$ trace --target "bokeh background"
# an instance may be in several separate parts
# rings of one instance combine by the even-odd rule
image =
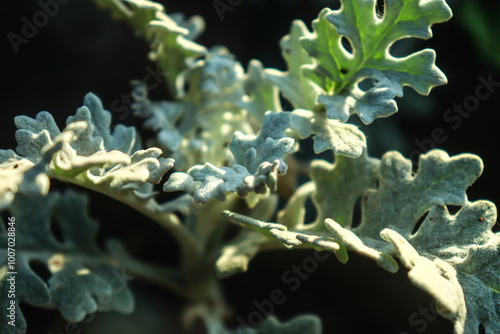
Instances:
[[[2,65],[1,112],[1,148],[15,148],[13,116],[21,114],[33,117],[41,110],[51,111],[62,128],[68,115],[72,115],[81,104],[86,93],[92,91],[100,97],[107,108],[124,93],[130,93],[130,80],[144,78],[147,66],[156,66],[147,59],[148,45],[123,23],[114,21],[108,12],[101,10],[90,0],[70,1],[32,38],[15,53],[7,37],[8,32],[20,34],[23,16],[30,19],[41,9],[37,0],[4,1],[0,15]],[[481,155],[485,165],[483,176],[468,190],[469,200],[488,199],[500,204],[498,188],[500,184],[498,150],[500,87],[455,130],[442,118],[445,111],[474,93],[480,76],[500,82],[500,3],[489,1],[449,1],[455,16],[450,22],[433,26],[434,38],[426,41],[405,39],[394,50],[402,55],[428,47],[436,50],[438,67],[447,75],[449,84],[433,90],[430,96],[422,97],[405,87],[405,97],[398,100],[399,112],[390,118],[377,120],[369,127],[361,126],[367,135],[370,154],[379,157],[387,150],[398,150],[407,156],[418,148],[414,141],[430,138],[434,128],[443,128],[448,139],[437,146],[453,154],[469,152]],[[248,273],[237,275],[222,282],[228,299],[234,307],[233,319],[239,316],[245,319],[255,308],[253,301],[267,299],[274,288],[286,290],[286,302],[275,307],[275,314],[284,321],[297,314],[310,312],[320,314],[324,323],[324,333],[452,333],[451,323],[438,317],[417,326],[408,320],[412,314],[430,306],[431,299],[409,284],[404,269],[394,275],[383,271],[374,263],[352,254],[348,264],[342,265],[332,258],[320,263],[318,270],[302,281],[299,289],[291,293],[281,278],[283,273],[313,253],[305,251],[289,252],[281,251],[257,256],[251,263]],[[245,67],[250,59],[257,58],[266,66],[286,70],[278,44],[294,19],[300,19],[309,25],[323,7],[338,8],[340,2],[331,0],[244,0],[220,20],[211,1],[189,1],[171,0],[162,2],[169,12],[181,11],[189,16],[200,15],[205,18],[207,29],[197,42],[207,46],[225,45]],[[171,293],[134,278],[130,283],[136,298],[136,311],[132,314],[100,313],[88,324],[80,324],[68,333],[109,333],[180,333],[179,316],[184,302]],[[133,254],[148,261],[171,263],[175,257],[175,245],[172,239],[151,221],[121,204],[97,194],[91,194],[91,213],[100,223],[99,242],[111,237],[120,238]],[[31,333],[64,333],[66,323],[56,311],[41,310],[22,305]],[[169,99],[164,85],[149,93],[153,99]],[[141,123],[131,117],[121,120],[115,117],[114,121],[132,125]],[[53,189],[68,188],[54,182]],[[306,142],[303,157],[308,158]],[[353,116],[350,121],[359,123]]]

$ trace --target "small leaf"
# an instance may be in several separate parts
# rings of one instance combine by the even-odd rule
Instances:
[[[282,324],[276,317],[272,316],[268,318],[262,327],[257,330],[256,334],[322,334],[322,329],[321,320],[315,315],[300,315]]]
[[[249,112],[260,124],[264,121],[265,112],[268,111],[282,112],[281,104],[279,100],[279,93],[277,88],[267,74],[267,70],[264,70],[261,62],[253,58],[249,63],[245,80],[245,89],[250,98],[250,102],[246,108]]]
[[[227,244],[223,247],[222,252],[216,263],[217,276],[220,278],[225,278],[240,272],[246,272],[248,268],[248,262],[252,259],[265,243],[270,242],[266,237],[256,231],[242,230],[238,236],[231,243]]]
[[[219,168],[208,162],[203,165],[195,165],[188,170],[187,175],[176,174],[167,181],[163,187],[163,191],[186,191],[191,194],[197,203],[207,203],[212,197],[221,200],[226,200],[226,193],[236,192],[239,196],[244,197],[249,193],[253,192],[266,195],[268,188],[276,192],[278,175],[287,173],[287,166],[284,161],[284,156],[294,151],[294,140],[284,135],[289,123],[289,113],[275,113],[267,112],[264,122],[259,135],[245,135],[240,132],[236,132],[232,142],[228,145],[233,154],[235,163],[231,168],[227,167]]]
[[[262,163],[267,162],[271,163],[279,159],[279,174],[286,174],[287,166],[283,160],[284,155],[294,152],[294,140],[285,135],[285,130],[289,127],[290,121],[289,113],[284,112],[278,113],[267,112],[261,129],[258,135],[246,135],[240,132],[235,132],[233,140],[229,145],[229,148],[234,157],[235,162],[245,167],[252,174],[256,173],[260,167]]]
[[[77,154],[87,156],[102,150],[118,150],[127,154],[132,154],[138,139],[135,128],[126,126],[119,124],[115,126],[112,132],[110,128],[111,124],[111,113],[103,108],[102,103],[98,97],[92,93],[88,93],[84,98],[84,106],[78,109],[75,116],[67,117],[66,125],[80,121],[85,121],[88,125],[88,129],[71,144]]]
[[[314,151],[318,154],[328,149],[332,149],[335,154],[358,158],[366,147],[366,139],[364,134],[354,125],[346,124],[333,120],[329,120],[324,113],[317,112],[313,112],[306,110],[296,109],[291,114],[290,127],[299,133],[300,138],[306,138],[314,134]]]
[[[301,66],[314,63],[313,58],[308,55],[299,43],[300,38],[310,35],[305,24],[299,20],[295,20],[292,25],[290,34],[283,37],[280,43],[282,54],[288,65],[288,71],[284,72],[274,69],[266,69],[266,75],[273,84],[278,87],[283,94],[292,104],[296,108],[302,108],[310,110],[314,110],[320,90],[316,85],[302,75]],[[271,111],[276,109],[267,109]]]

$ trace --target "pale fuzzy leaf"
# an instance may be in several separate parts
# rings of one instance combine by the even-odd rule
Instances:
[[[366,148],[366,139],[364,134],[354,125],[346,124],[333,120],[328,119],[324,113],[314,112],[308,110],[296,109],[291,114],[290,127],[299,133],[300,138],[306,138],[314,134],[314,149],[317,154],[329,149],[333,150],[335,154],[353,157],[359,157]]]
[[[333,251],[339,260],[344,264],[347,260],[347,254],[345,248],[335,240],[323,234],[313,234],[306,230],[297,230],[291,231],[283,224],[266,222],[228,211],[224,211],[223,214],[229,221],[239,225],[250,227],[262,233],[270,238],[274,238],[287,247],[291,248],[304,245],[308,245],[312,248],[319,250],[328,250]]]
[[[343,226],[349,226],[352,222],[353,209],[356,202],[368,189],[375,188],[378,177],[380,163],[378,159],[370,158],[366,152],[360,157],[355,159],[336,155],[334,165],[322,160],[314,160],[311,166],[311,178],[316,186],[316,191],[312,197],[318,212],[315,224],[318,228],[322,229],[324,218],[331,218]]]
[[[126,313],[131,312],[134,304],[132,296],[127,287],[126,277],[120,268],[114,266],[109,256],[99,250],[95,242],[97,225],[88,215],[87,198],[83,195],[69,191],[63,194],[53,193],[44,198],[27,197],[21,194],[17,195],[9,210],[10,215],[16,219],[16,292],[17,306],[21,302],[44,308],[57,308],[67,320],[73,322],[80,321],[88,314],[100,310],[114,310]],[[9,285],[4,281],[8,278],[7,271],[7,256],[6,242],[7,232],[4,224],[0,221],[0,235],[2,250],[0,257],[0,291],[6,295]],[[5,333],[25,333],[26,325],[21,309],[17,308],[16,327],[7,325],[5,316],[0,321],[0,332]],[[33,260],[46,267],[51,275],[46,284],[31,268]],[[50,231],[50,224],[57,224],[61,232],[62,242],[56,241]],[[10,299],[4,298],[1,303],[3,308],[7,307]]]
[[[258,135],[246,135],[240,132],[236,132],[232,141],[229,145],[229,149],[233,155],[235,162],[245,167],[249,172],[253,174],[257,172],[262,163],[267,162],[271,163],[276,160],[280,160],[278,174],[286,174],[287,166],[283,160],[284,155],[294,152],[294,140],[285,135],[285,130],[289,128],[290,120],[289,113],[284,112],[278,113],[267,112],[261,129]]]
[[[57,134],[55,138],[50,138],[49,131],[45,130],[41,130],[39,134],[43,134],[46,142],[42,148],[36,138],[43,137],[21,128],[21,143],[18,147],[23,152],[29,154],[25,159],[17,155],[11,150],[0,150],[0,175],[5,177],[0,178],[0,208],[5,208],[11,203],[17,193],[21,193],[38,196],[45,195],[49,192],[50,182],[48,175],[50,166],[53,156],[88,128],[85,122],[76,122],[66,128],[62,133],[58,131],[51,131],[51,133]],[[18,125],[25,124],[27,128],[36,131],[40,129],[44,125],[51,124],[44,120],[52,119],[49,113],[44,113],[44,115],[37,120],[33,120],[23,116],[17,118]],[[33,147],[29,148],[29,138],[34,138]]]
[[[287,166],[284,161],[284,157],[295,150],[293,139],[286,136],[285,131],[289,124],[289,113],[275,113],[267,112],[264,122],[259,135],[245,135],[240,132],[236,132],[232,142],[228,145],[233,154],[235,163],[231,168],[227,167],[219,168],[208,162],[203,165],[195,165],[188,170],[189,177],[178,174],[164,185],[164,191],[186,191],[193,195],[196,202],[201,203],[206,203],[212,198],[225,201],[226,193],[236,192],[239,196],[243,197],[252,192],[266,195],[268,188],[276,192],[278,174],[286,174]],[[202,182],[200,184],[192,183],[194,181]],[[193,187],[197,187],[196,191]]]
[[[16,140],[18,144],[16,149],[17,153],[34,162],[40,161],[41,156],[41,152],[43,148],[51,143],[51,139],[59,135],[60,131],[55,122],[55,121],[50,113],[44,111],[37,114],[35,120],[26,116],[15,116],[14,121],[16,126],[19,130],[16,133]]]
[[[486,332],[496,329],[500,319],[499,313],[494,311],[500,309],[500,256],[500,235],[491,231],[497,220],[497,210],[494,204],[488,201],[467,202],[455,215],[451,215],[445,206],[436,206],[431,209],[417,232],[409,238],[409,242],[420,252],[424,252],[436,258],[440,258],[455,269],[453,272],[460,284],[457,289],[463,289],[464,299],[468,313],[458,320],[455,326],[460,326],[456,333],[476,333],[480,323],[485,326]],[[435,259],[436,265],[440,264]]]
[[[224,246],[221,254],[216,263],[217,276],[221,278],[225,278],[240,272],[247,272],[249,261],[254,257],[264,244],[269,243],[269,239],[260,233],[249,230],[242,230],[238,236],[230,243]]]
[[[268,103],[272,103],[274,95],[277,102],[277,90],[265,82],[260,68],[255,62],[251,62],[251,73],[245,74],[243,67],[224,47],[213,47],[205,57],[189,62],[189,68],[177,77],[176,84],[177,89],[175,101],[151,102],[147,96],[147,89],[141,83],[135,87],[132,95],[136,101],[133,106],[135,115],[146,118],[145,127],[157,132],[157,139],[159,146],[168,150],[176,161],[176,169],[183,172],[195,165],[207,162],[220,166],[227,164],[231,158],[226,145],[231,141],[235,131],[253,135],[254,131],[250,122],[250,114],[259,119],[263,117]]]
[[[132,154],[137,140],[137,136],[135,128],[126,126],[119,124],[115,126],[112,132],[110,128],[111,124],[111,113],[103,108],[102,103],[98,97],[92,93],[88,93],[84,98],[84,106],[78,109],[75,116],[68,116],[66,123],[68,125],[80,121],[85,121],[88,125],[88,129],[74,141],[71,145],[79,155],[88,156],[99,151],[106,150],[118,150],[128,154]]]
[[[440,307],[439,310],[442,315],[452,319],[459,315],[465,316],[465,306],[462,290],[457,291],[451,282],[442,275],[434,263],[430,260],[420,255],[408,241],[398,233],[390,229],[385,229],[380,232],[381,237],[393,245],[397,256],[405,267],[409,269],[408,276],[412,284],[425,291],[435,298]]]
[[[362,201],[362,221],[359,227],[355,229],[356,234],[378,240],[380,231],[386,227],[393,229],[405,237],[409,238],[415,225],[421,216],[435,205],[464,205],[467,201],[465,190],[482,174],[483,166],[480,158],[471,154],[464,154],[449,158],[447,153],[441,150],[433,150],[420,156],[417,175],[412,175],[412,162],[396,152],[389,152],[384,155],[380,163],[380,184],[378,189],[371,189],[366,192]]]
[[[23,185],[25,191],[35,193],[39,188],[43,189],[38,193],[45,194],[48,190],[49,183],[47,176],[98,190],[105,193],[110,193],[114,191],[136,191],[136,200],[151,198],[153,193],[150,188],[148,195],[143,192],[147,189],[142,187],[145,183],[158,184],[166,172],[173,167],[173,159],[160,158],[161,150],[156,148],[150,148],[146,150],[136,151],[137,138],[134,128],[118,125],[111,131],[111,115],[109,111],[103,109],[101,101],[94,94],[86,94],[84,101],[84,106],[78,109],[75,115],[68,117],[66,128],[62,133],[58,130],[52,117],[47,112],[42,112],[34,119],[24,116],[16,116],[16,126],[20,129],[15,133],[18,139],[22,138],[18,148],[22,152],[31,154],[27,158],[37,163],[35,167],[25,173]],[[36,143],[41,143],[38,138],[44,138],[45,147]]]
[[[295,229],[290,231],[285,225],[265,222],[239,215],[226,213],[231,221],[254,228],[289,245],[297,246],[291,238],[296,237],[303,245],[307,244],[316,249],[333,250],[342,263],[348,260],[345,250],[355,251],[377,262],[379,266],[391,272],[398,271],[398,264],[393,257],[398,258],[409,271],[408,276],[412,283],[436,299],[439,313],[453,322],[456,334],[479,333],[480,323],[488,333],[494,333],[500,320],[498,316],[500,283],[500,236],[490,230],[497,220],[496,207],[488,201],[468,202],[464,191],[481,175],[483,164],[476,155],[466,154],[450,157],[442,150],[433,150],[421,156],[417,173],[412,173],[412,163],[396,152],[389,152],[379,161],[364,156],[354,159],[336,156],[336,165],[316,161],[312,173],[314,182],[301,187],[278,217],[277,221]],[[314,201],[321,220],[326,216],[340,216],[346,221],[340,224],[328,218],[323,222],[326,229],[319,226],[321,221],[305,225],[303,206],[315,189]],[[351,229],[342,226],[349,226],[355,199],[364,194],[362,201],[362,219],[359,227]],[[464,206],[454,215],[450,215],[445,205],[459,205]],[[428,213],[418,230],[414,232],[417,222],[427,211]],[[346,204],[342,206],[333,205],[346,199]],[[331,247],[335,242],[341,250]],[[380,184],[375,188],[376,179]]]
[[[437,301],[440,314],[453,321],[456,334],[479,333],[479,324],[483,325],[487,332],[494,332],[500,320],[497,313],[491,311],[500,309],[499,288],[500,284],[499,255],[500,236],[490,230],[496,221],[496,207],[488,201],[468,202],[465,193],[466,188],[481,174],[483,166],[479,158],[468,153],[451,158],[441,150],[433,150],[420,157],[418,172],[413,176],[411,162],[394,151],[385,155],[380,164],[380,186],[376,189],[369,189],[362,200],[362,221],[359,227],[352,230],[343,228],[332,220],[326,219],[325,224],[333,232],[333,237],[348,248],[373,259],[388,271],[398,268],[384,265],[394,262],[390,255],[397,257],[409,271],[408,276],[412,283],[432,296]],[[456,215],[449,215],[446,205],[464,205]],[[413,233],[417,221],[425,212],[429,212],[417,232]],[[392,249],[381,241],[380,237],[390,243]]]
[[[352,250],[377,262],[378,265],[388,271],[393,273],[397,271],[399,267],[396,261],[389,255],[365,245],[362,239],[361,239],[354,233],[348,229],[344,228],[336,222],[330,219],[325,219],[325,225],[333,235],[333,238],[343,245],[348,250]]]
[[[18,193],[20,184],[23,182],[25,173],[34,166],[33,162],[27,159],[22,158],[13,151],[11,150],[0,150],[0,210],[2,210],[10,204],[14,198],[16,193]]]

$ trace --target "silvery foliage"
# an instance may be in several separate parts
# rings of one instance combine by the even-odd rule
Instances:
[[[410,161],[397,152],[387,152],[380,160],[367,155],[365,135],[355,126],[346,122],[353,113],[367,124],[398,111],[394,98],[403,96],[403,86],[409,86],[424,95],[434,87],[446,83],[446,76],[435,66],[435,51],[426,49],[401,58],[393,57],[388,50],[397,40],[408,37],[431,38],[431,25],[448,20],[452,13],[444,0],[386,0],[383,14],[377,13],[375,0],[342,1],[340,10],[323,9],[310,32],[302,21],[293,22],[290,34],[281,39],[281,49],[289,70],[266,69],[258,60],[251,60],[246,69],[224,47],[205,48],[194,41],[204,28],[202,18],[165,14],[163,6],[147,0],[95,0],[102,6],[111,9],[114,16],[130,23],[138,33],[151,42],[151,57],[164,70],[173,100],[151,101],[144,86],[134,87],[134,114],[145,119],[145,127],[158,133],[152,143],[161,147],[170,158],[163,158],[160,148],[141,149],[134,129],[119,125],[110,131],[110,115],[92,93],[86,96],[83,107],[68,119],[66,128],[61,132],[48,112],[42,112],[34,119],[23,116],[16,118],[18,151],[0,150],[0,207],[20,217],[33,215],[38,224],[19,231],[25,247],[45,247],[52,251],[42,256],[21,255],[21,283],[34,288],[19,299],[38,306],[58,307],[66,318],[76,321],[94,310],[108,309],[130,312],[132,305],[127,289],[117,297],[123,304],[106,304],[89,297],[111,293],[105,283],[108,256],[126,259],[120,247],[111,247],[108,254],[96,249],[92,242],[95,223],[83,213],[79,226],[68,225],[67,207],[85,211],[85,200],[77,194],[47,195],[52,177],[113,196],[153,217],[159,217],[181,242],[184,251],[193,256],[203,254],[210,242],[209,232],[217,234],[227,220],[246,228],[230,241],[217,246],[216,273],[220,278],[246,271],[252,258],[261,250],[283,246],[332,251],[342,263],[348,262],[350,250],[364,255],[389,272],[397,272],[401,263],[408,271],[409,281],[435,298],[440,314],[453,322],[455,334],[478,333],[481,324],[488,334],[498,332],[500,308],[499,236],[491,230],[497,219],[496,207],[489,201],[468,202],[466,190],[484,170],[480,158],[469,153],[451,157],[445,151],[433,150],[421,156],[415,172]],[[310,181],[297,188],[272,223],[277,199],[269,194],[277,189],[279,176],[288,172],[287,157],[297,151],[301,139],[313,137],[315,153],[332,150],[334,163],[314,159],[310,167]],[[260,329],[247,329],[247,333],[321,333],[321,324],[316,316],[302,316],[283,324],[271,316]],[[156,203],[153,188],[174,165],[176,170],[164,183],[163,190],[188,194],[165,204]],[[47,287],[28,267],[31,258],[47,263],[53,274]],[[47,228],[51,215],[62,225],[65,244],[54,243]],[[73,281],[80,305],[72,310],[66,300],[71,291],[57,282],[64,278]],[[251,214],[243,215],[233,211],[236,196],[247,197]],[[96,257],[96,266],[85,267],[78,258],[66,259],[65,251]],[[352,211],[359,197],[363,206],[360,226],[352,227]],[[318,213],[314,222],[306,222],[306,202],[311,197]],[[21,212],[29,198],[41,210]],[[172,210],[185,214],[187,229],[172,214]],[[283,111],[279,93],[293,106],[291,111]],[[456,214],[449,213],[449,204],[462,207]],[[183,268],[196,268],[198,257]],[[87,279],[95,285],[95,290],[85,288]],[[24,331],[24,322],[16,331]],[[195,208],[192,202],[204,204]],[[362,90],[367,81],[372,85]]]

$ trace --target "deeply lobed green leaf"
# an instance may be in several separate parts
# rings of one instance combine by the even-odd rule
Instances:
[[[335,11],[325,8],[313,23],[314,32],[301,38],[302,46],[315,61],[312,65],[307,63],[302,66],[305,75],[323,90],[317,101],[324,104],[330,118],[346,121],[351,114],[357,113],[364,123],[369,124],[376,118],[389,116],[398,110],[394,97],[403,95],[403,86],[410,86],[421,94],[428,94],[433,87],[447,83],[445,76],[435,65],[435,52],[429,48],[401,58],[393,57],[389,51],[391,46],[400,39],[414,37],[426,39],[432,36],[430,26],[435,23],[446,21],[452,16],[451,11],[444,0],[421,1],[417,0],[385,0],[384,12],[380,15],[376,13],[376,0],[342,1],[341,9]],[[373,82],[372,87],[364,90],[358,85],[366,79]],[[347,50],[341,39],[346,38],[352,50]]]

